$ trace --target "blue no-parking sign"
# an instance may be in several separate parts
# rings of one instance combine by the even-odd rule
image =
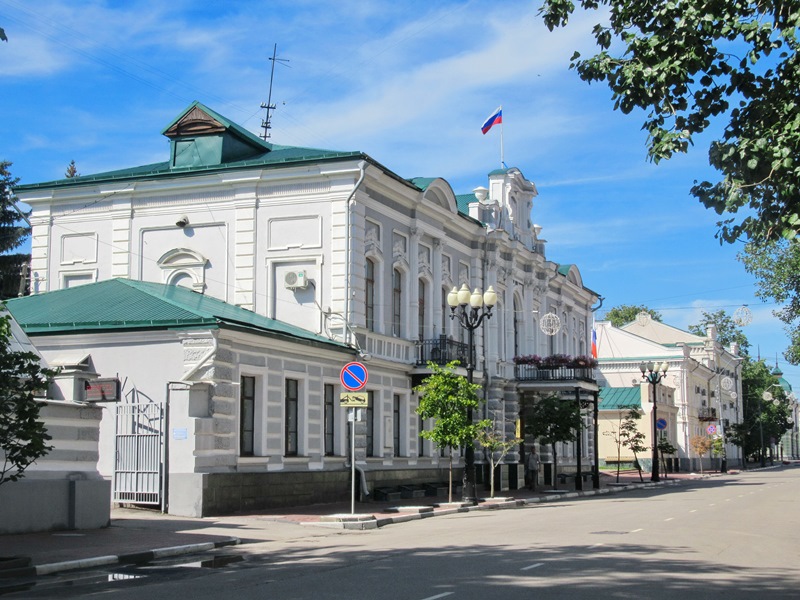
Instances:
[[[667,427],[667,420],[663,418],[659,418],[656,422],[656,426],[658,430],[665,430]]]
[[[358,362],[352,362],[347,364],[342,368],[340,376],[340,381],[344,388],[350,391],[357,391],[363,388],[366,384],[368,380],[368,372],[365,366]]]

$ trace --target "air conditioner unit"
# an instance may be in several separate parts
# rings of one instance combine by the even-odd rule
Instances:
[[[308,279],[305,270],[296,270],[294,271],[290,271],[285,274],[284,280],[285,288],[293,290],[296,289],[306,289],[308,285]]]

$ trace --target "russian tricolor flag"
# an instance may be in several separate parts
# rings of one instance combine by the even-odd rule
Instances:
[[[592,357],[596,359],[598,356],[597,339],[596,334],[596,330],[592,329],[591,343],[591,347]]]
[[[502,106],[500,106],[489,116],[483,124],[481,128],[483,134],[485,134],[496,124],[502,123]]]

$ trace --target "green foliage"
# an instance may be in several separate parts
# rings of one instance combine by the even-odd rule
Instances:
[[[800,241],[796,240],[789,241],[783,240],[758,244],[752,243],[746,245],[744,251],[737,256],[744,265],[746,270],[757,278],[756,295],[764,301],[772,300],[783,307],[774,313],[784,324],[790,339],[790,346],[784,353],[784,357],[792,364],[800,364]]]
[[[0,299],[15,297],[19,294],[21,275],[21,266],[30,261],[30,255],[11,252],[23,244],[26,238],[30,233],[30,227],[25,224],[20,224],[22,220],[19,212],[15,208],[17,200],[11,189],[19,180],[13,177],[8,169],[12,163],[0,160]]]
[[[549,444],[553,455],[554,467],[554,475],[557,474],[557,442],[571,442],[575,440],[581,425],[580,416],[580,408],[576,400],[562,399],[556,395],[542,397],[525,407],[526,414],[525,421],[525,432],[545,444]]]
[[[576,51],[570,64],[585,82],[605,82],[611,90],[615,109],[627,114],[639,110],[645,111],[642,129],[648,133],[647,155],[654,163],[688,151],[695,138],[709,127],[713,119],[728,120],[720,138],[709,144],[709,163],[721,174],[717,182],[696,182],[690,192],[708,208],[725,217],[718,222],[720,239],[731,242],[743,236],[755,241],[794,237],[800,230],[800,182],[797,159],[800,154],[800,69],[798,63],[798,27],[800,23],[800,0],[777,2],[683,0],[654,0],[642,3],[619,0],[545,0],[540,12],[548,29],[565,26],[576,8],[599,11],[607,21],[596,25],[592,31],[599,52],[586,60]]]
[[[712,324],[716,325],[717,333],[717,339],[725,348],[729,348],[732,343],[738,343],[742,356],[749,353],[750,344],[748,339],[739,326],[737,326],[732,317],[723,309],[710,313],[703,311],[700,323],[693,325],[689,325],[689,331],[694,334],[702,337],[706,336],[708,326]]]
[[[471,422],[468,418],[468,410],[478,408],[481,403],[478,394],[479,384],[469,384],[466,378],[454,373],[459,361],[453,361],[442,367],[430,362],[427,367],[433,372],[425,381],[414,389],[420,396],[417,412],[423,419],[434,419],[433,429],[421,431],[422,437],[431,440],[438,448],[455,449],[474,443],[481,431],[491,425],[491,421]]]
[[[27,467],[49,451],[53,447],[46,445],[46,441],[51,439],[39,417],[39,404],[35,397],[36,393],[46,388],[47,378],[53,376],[54,372],[41,367],[37,356],[32,353],[13,351],[10,346],[10,318],[8,314],[0,314],[0,461],[0,484],[22,478]]]
[[[716,457],[723,456],[725,452],[725,441],[721,436],[717,436],[713,438],[711,445],[711,450],[712,454]]]
[[[778,439],[790,428],[791,411],[786,399],[785,393],[778,380],[763,361],[757,361],[747,358],[744,363],[742,371],[743,407],[742,423],[729,428],[728,441],[742,448],[745,456],[750,456],[761,452],[762,444],[768,445],[771,438]],[[774,400],[764,400],[763,395],[765,391],[769,391]]]
[[[642,479],[642,472],[640,463],[638,459],[638,454],[645,452],[648,447],[644,444],[645,436],[638,428],[638,422],[641,418],[641,412],[639,408],[635,407],[631,407],[625,415],[624,419],[622,420],[619,433],[621,445],[629,450],[633,453],[636,468],[639,473],[640,479]]]
[[[7,37],[3,28],[0,28],[0,40],[7,42],[8,41]]]
[[[648,312],[654,321],[662,322],[662,315],[657,311],[649,308],[643,305],[620,305],[610,309],[605,316],[605,320],[609,321],[614,327],[621,327],[630,323],[636,320],[637,316],[640,312]]]
[[[562,399],[554,395],[540,398],[527,407],[526,424],[526,432],[535,438],[539,439],[541,443],[554,445],[560,442],[571,442],[575,440],[577,435],[576,428],[579,422],[579,414],[580,410],[577,401]]]

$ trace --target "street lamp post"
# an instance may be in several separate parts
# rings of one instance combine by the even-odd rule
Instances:
[[[660,365],[655,364],[651,361],[646,363],[642,362],[640,365],[640,370],[642,374],[642,378],[651,384],[653,392],[652,427],[652,458],[651,481],[656,482],[660,480],[659,474],[657,424],[657,400],[656,387],[661,381],[666,374],[668,367],[668,363],[664,362]]]
[[[461,327],[468,331],[468,356],[466,368],[468,382],[472,385],[475,367],[475,348],[474,331],[487,319],[491,318],[493,308],[497,301],[497,294],[490,285],[484,294],[476,288],[471,293],[465,283],[459,291],[455,286],[446,298],[451,310],[451,319],[457,319]],[[473,504],[477,502],[476,488],[474,443],[470,441],[465,450],[465,461],[462,494],[462,500]],[[471,424],[473,420],[472,410],[470,407],[467,411],[467,421]]]

